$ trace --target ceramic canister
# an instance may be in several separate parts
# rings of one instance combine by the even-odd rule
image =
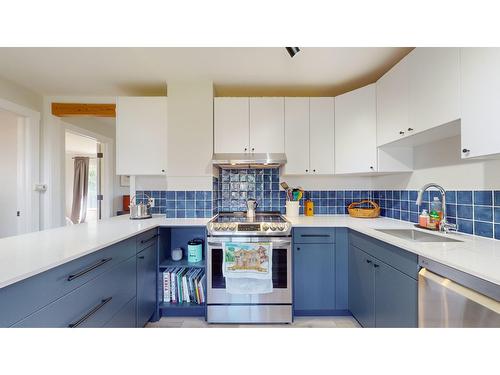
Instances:
[[[202,245],[203,241],[200,239],[193,239],[188,242],[188,262],[192,263],[193,262],[198,262],[202,261]]]

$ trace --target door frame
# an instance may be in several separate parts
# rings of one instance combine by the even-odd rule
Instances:
[[[112,139],[77,126],[66,122],[65,122],[63,118],[60,119],[65,131],[78,135],[88,137],[94,139],[101,144],[101,151],[104,156],[102,160],[101,170],[102,188],[101,194],[103,194],[104,198],[102,202],[102,207],[101,211],[102,215],[102,219],[110,218],[113,214],[114,184],[114,172],[112,168],[114,156],[113,147],[113,141]],[[64,140],[64,151],[65,153],[66,145]],[[63,189],[63,194],[65,195],[65,189]],[[66,197],[64,196],[63,198],[65,203]],[[62,180],[65,181],[65,176]]]
[[[18,209],[21,213],[17,222],[17,235],[40,230],[40,192],[35,189],[40,177],[40,123],[41,113],[31,109],[4,99],[0,98],[0,109],[10,112],[18,116],[17,132],[18,136],[17,167],[19,173],[17,179],[17,190],[18,188],[17,203]]]

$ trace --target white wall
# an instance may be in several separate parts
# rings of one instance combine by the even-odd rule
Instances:
[[[0,98],[4,99],[39,112],[41,112],[43,107],[43,96],[29,89],[16,84],[5,79],[0,77]]]
[[[461,152],[460,135],[435,142],[415,147],[414,152],[414,169],[412,173],[373,177],[373,189],[418,189],[428,182],[438,183],[448,190],[465,189],[477,190],[484,189],[500,189],[500,160],[461,160]]]
[[[17,234],[17,218],[16,213],[18,209],[17,206],[17,153],[18,131],[18,117],[10,112],[0,110],[0,184],[1,188],[0,201],[0,238],[10,236]]]

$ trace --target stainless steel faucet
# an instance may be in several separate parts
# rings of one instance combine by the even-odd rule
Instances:
[[[418,196],[416,201],[416,205],[419,206],[421,205],[424,192],[430,188],[435,188],[439,190],[441,197],[443,217],[439,225],[439,231],[442,232],[447,233],[451,230],[456,231],[457,229],[457,225],[452,223],[448,223],[447,219],[446,206],[446,196],[445,198],[446,193],[445,189],[439,185],[435,183],[428,183],[421,188],[418,193]]]

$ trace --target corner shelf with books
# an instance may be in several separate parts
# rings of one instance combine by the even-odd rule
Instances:
[[[206,276],[205,272],[206,268],[206,227],[182,227],[160,228],[160,242],[158,272],[158,313],[159,317],[166,316],[206,316]],[[188,255],[187,252],[187,242],[195,238],[203,239],[203,246],[202,261],[194,263],[187,262]],[[183,248],[183,258],[179,261],[175,261],[171,259],[171,249],[178,248]],[[172,289],[170,289],[173,282],[175,286],[174,292],[176,301],[172,301]],[[164,298],[164,289],[170,290],[169,297]],[[169,280],[166,285],[164,275],[168,275],[167,279]],[[176,276],[172,280],[172,272]]]

